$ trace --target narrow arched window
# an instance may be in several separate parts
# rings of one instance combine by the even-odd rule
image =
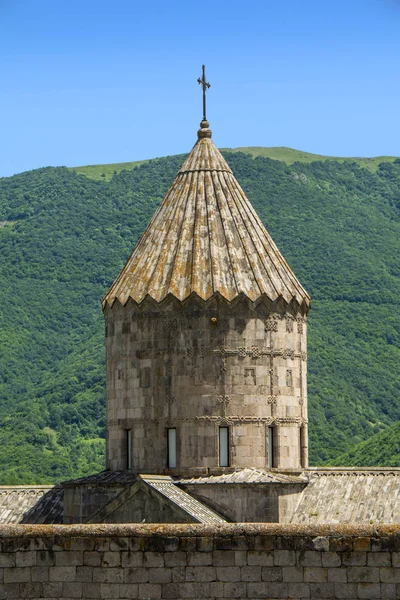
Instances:
[[[225,426],[219,428],[219,466],[224,467],[229,467],[229,427]]]
[[[274,466],[275,459],[274,455],[275,433],[275,428],[273,427],[268,427],[267,438],[267,451],[268,467],[272,469],[275,465]]]
[[[176,458],[177,455],[176,450],[176,428],[167,428],[167,448],[168,458],[167,460],[168,468],[176,468],[177,461]]]

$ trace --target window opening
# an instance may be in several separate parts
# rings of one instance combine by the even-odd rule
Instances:
[[[126,434],[126,467],[128,470],[132,469],[132,429],[127,429],[129,430],[125,430]]]
[[[222,467],[229,467],[229,427],[219,427],[219,465]]]
[[[168,460],[167,463],[169,468],[176,468],[176,428],[169,428],[167,431]]]

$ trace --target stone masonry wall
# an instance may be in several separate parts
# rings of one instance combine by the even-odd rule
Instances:
[[[0,599],[27,598],[33,600],[41,598],[67,600],[74,598],[96,599],[229,599],[319,599],[327,598],[344,599],[383,598],[388,600],[400,597],[400,526],[315,526],[228,524],[214,527],[199,525],[158,525],[4,526],[0,528],[1,542],[0,565]]]
[[[270,312],[262,305],[251,309],[245,302],[232,308],[216,303],[200,308],[197,303],[184,309],[172,305],[147,311],[128,303],[124,308],[118,303],[106,311],[107,413],[107,467],[112,470],[127,469],[127,431],[131,432],[130,452],[133,470],[144,473],[167,473],[167,428],[176,428],[176,466],[170,474],[202,474],[208,469],[219,471],[219,426],[229,426],[229,468],[267,468],[271,466],[288,469],[299,469],[307,466],[307,440],[306,321],[302,316],[278,312],[277,308]],[[268,446],[269,427],[273,430],[273,453]]]

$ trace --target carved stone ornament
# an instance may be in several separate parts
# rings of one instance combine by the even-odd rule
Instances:
[[[270,405],[276,405],[277,403],[277,396],[275,395],[271,395],[267,396],[267,403]]]
[[[267,319],[269,320],[265,321],[265,331],[272,331],[276,332],[278,329],[278,323],[277,321],[272,319]]]
[[[217,398],[218,402],[228,404],[230,400],[229,396],[225,395],[219,395]]]

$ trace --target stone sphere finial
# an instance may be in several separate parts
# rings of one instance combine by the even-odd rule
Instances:
[[[211,138],[212,136],[212,132],[209,128],[209,123],[207,120],[203,119],[200,124],[200,128],[198,131],[198,137],[199,139],[206,138]]]

